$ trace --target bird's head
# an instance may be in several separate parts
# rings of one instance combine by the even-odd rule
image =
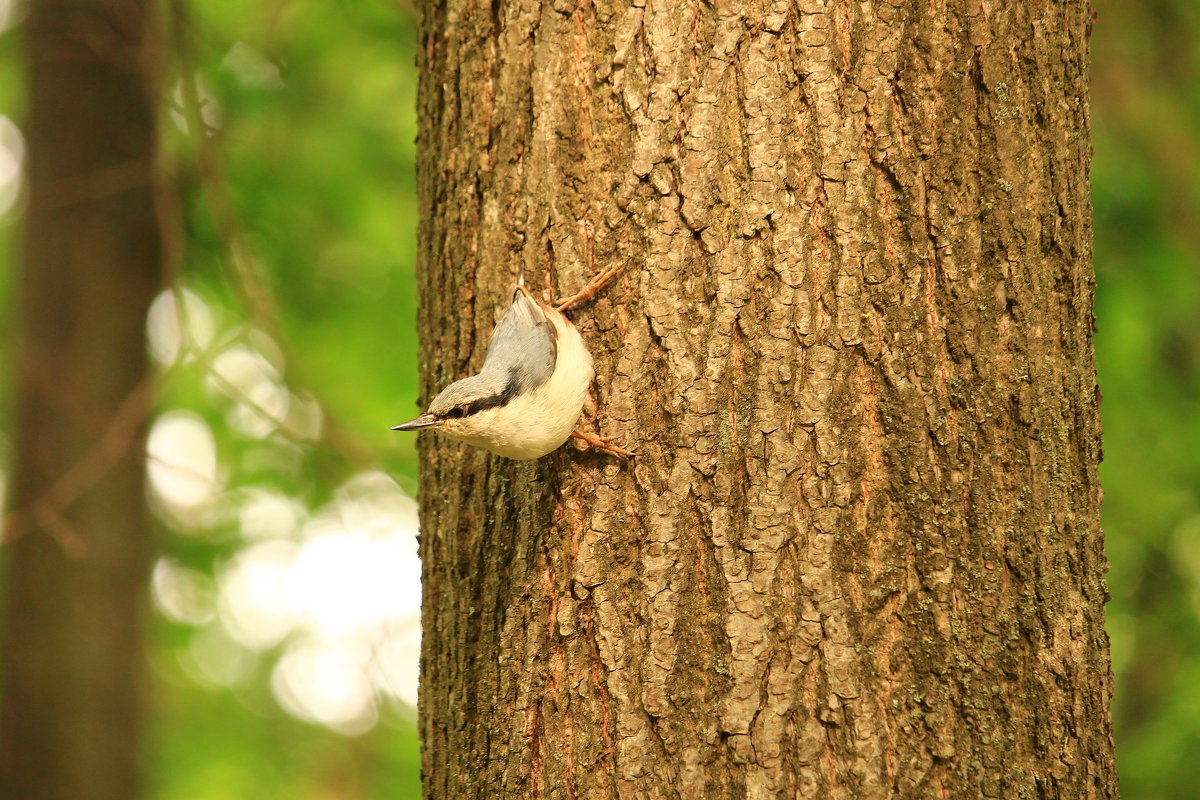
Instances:
[[[516,396],[517,382],[512,376],[497,375],[485,372],[452,383],[439,393],[430,404],[427,412],[414,419],[394,427],[393,430],[404,431],[432,428],[455,438],[474,440],[486,436],[496,420],[496,412],[508,404]]]

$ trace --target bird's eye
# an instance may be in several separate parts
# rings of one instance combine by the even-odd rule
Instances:
[[[461,407],[453,407],[442,416],[447,419],[457,419],[464,416],[465,410]]]

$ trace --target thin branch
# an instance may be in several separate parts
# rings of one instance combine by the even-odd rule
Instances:
[[[82,555],[84,548],[83,539],[64,519],[63,514],[85,493],[99,482],[127,453],[148,413],[154,378],[148,374],[127,395],[111,418],[107,427],[94,448],[69,469],[65,471],[43,495],[23,509],[18,509],[5,516],[0,542],[6,544],[22,536],[35,527],[31,522],[41,525],[58,541],[68,555]]]

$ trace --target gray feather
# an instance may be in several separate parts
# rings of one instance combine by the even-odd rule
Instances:
[[[557,358],[557,334],[544,310],[519,287],[514,293],[512,303],[493,331],[481,374],[498,373],[517,381],[517,393],[524,393],[544,384],[553,374]]]
[[[438,417],[447,417],[453,411],[460,417],[488,408],[504,405],[515,394],[516,384],[507,376],[497,373],[481,373],[460,380],[451,384],[441,391],[430,404],[428,412]]]

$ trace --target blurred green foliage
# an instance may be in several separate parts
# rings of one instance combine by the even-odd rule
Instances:
[[[218,148],[239,218],[276,301],[284,335],[333,414],[373,450],[404,458],[404,473],[415,475],[413,437],[395,437],[383,423],[416,408],[415,252],[416,196],[414,167],[416,77],[415,25],[394,4],[282,3],[194,4],[189,32],[196,46],[198,72],[216,107]],[[188,226],[187,283],[237,314],[238,303],[229,291],[227,244],[214,231],[197,175],[182,175]]]
[[[163,800],[232,800],[258,798],[419,798],[420,794],[415,712],[391,695],[375,694],[375,711],[349,734],[293,717],[280,702],[275,668],[287,640],[253,649],[222,634],[220,579],[249,545],[241,516],[254,493],[296,499],[306,521],[340,510],[331,502],[350,479],[380,469],[415,494],[415,437],[393,434],[388,427],[416,415],[415,239],[416,37],[413,15],[402,3],[282,2],[158,4],[169,39],[164,95],[170,107],[163,119],[165,180],[181,226],[169,236],[177,256],[173,268],[211,328],[184,361],[164,364],[160,410],[189,410],[211,434],[217,456],[213,476],[197,475],[193,484],[212,483],[203,504],[171,506],[152,492],[170,571],[187,577],[165,605],[156,584],[155,636],[150,654],[156,679],[149,796]],[[214,180],[228,196],[249,266],[273,297],[270,320],[250,315],[235,275],[232,241],[208,190]],[[254,399],[280,415],[257,415],[230,385],[213,382],[211,366],[233,349],[278,383]],[[0,112],[20,123],[22,45],[18,28],[0,34]],[[0,291],[8,303],[21,202],[0,217]],[[184,84],[194,73],[208,130],[203,143],[191,125]],[[13,316],[0,315],[6,377]],[[236,385],[246,365],[227,364],[227,377]],[[221,675],[197,664],[205,647]],[[205,153],[217,157],[217,174],[205,174]],[[164,611],[168,605],[195,617],[191,622]],[[8,464],[7,443],[0,435],[0,466]]]
[[[1200,781],[1200,533],[1200,5],[1191,0],[1101,0],[1093,33],[1092,125],[1095,150],[1093,180],[1098,329],[1096,342],[1100,383],[1103,390],[1105,525],[1112,597],[1108,610],[1116,683],[1113,711],[1123,797],[1138,800],[1195,798]]]
[[[414,438],[397,436],[387,428],[416,413],[415,238],[415,22],[395,3],[189,3],[186,17],[169,20],[190,40],[192,53],[175,47],[167,94],[175,108],[165,128],[183,217],[183,284],[202,298],[216,318],[217,338],[228,335],[264,354],[293,391],[314,393],[322,409],[323,433],[313,441],[273,434],[257,436],[230,422],[230,401],[213,390],[202,369],[176,369],[166,382],[162,407],[191,409],[202,416],[215,435],[225,493],[249,486],[296,498],[311,512],[330,499],[336,486],[363,469],[382,468],[415,494],[416,466]],[[153,797],[224,800],[263,797],[415,798],[420,797],[415,712],[380,700],[380,724],[353,737],[294,719],[282,710],[272,693],[272,671],[281,648],[251,654],[244,674],[229,686],[200,685],[185,665],[204,629],[162,621],[154,654],[158,675],[157,749],[152,755]],[[167,553],[175,562],[204,575],[219,574],[245,543],[236,520],[217,514],[184,533],[168,531]],[[252,267],[274,298],[275,330],[249,315],[235,285],[231,242],[205,189],[206,178],[224,182]],[[202,146],[187,125],[186,95],[178,88],[194,68],[211,137]],[[219,175],[205,177],[200,146],[219,159]]]
[[[184,283],[213,313],[216,342],[254,345],[296,392],[315,391],[325,424],[317,437],[261,435],[231,422],[234,402],[208,381],[203,363],[168,368],[161,408],[192,410],[214,433],[221,492],[268,488],[315,511],[335,495],[334,488],[363,469],[382,468],[411,493],[415,486],[414,438],[391,435],[388,427],[416,412],[415,251],[415,31],[410,9],[400,4],[267,2],[191,4],[186,24],[216,154],[251,261],[275,299],[277,341],[255,329],[231,277],[230,243],[205,196],[194,131],[187,131],[178,51],[166,89],[175,109],[163,123],[183,227],[178,238]],[[1093,40],[1094,201],[1099,373],[1104,394],[1106,527],[1113,599],[1109,611],[1116,679],[1115,720],[1123,795],[1140,800],[1192,799],[1200,782],[1200,574],[1200,7],[1193,0],[1098,0]],[[205,629],[159,616],[152,656],[158,680],[151,796],[160,800],[233,800],[263,797],[419,798],[417,747],[412,711],[383,700],[379,724],[353,736],[289,717],[271,694],[271,670],[279,648],[244,654],[237,678],[220,685],[196,680],[187,658]],[[163,513],[166,550],[172,562],[210,581],[247,544],[234,515],[217,512],[189,520]],[[0,112],[19,120],[20,50],[11,31],[0,36]],[[0,296],[9,297],[18,207],[0,217]],[[11,342],[11,315],[0,315],[0,339]],[[7,463],[7,443],[0,437],[0,463]]]

